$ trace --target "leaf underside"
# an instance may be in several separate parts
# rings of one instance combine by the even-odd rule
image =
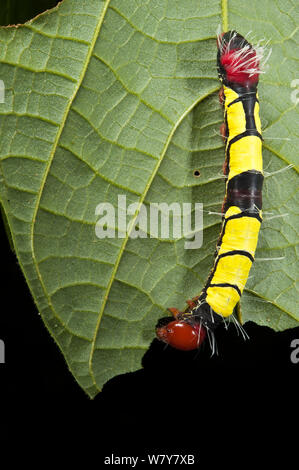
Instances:
[[[221,171],[224,153],[219,127],[223,119],[217,95],[220,86],[216,70],[216,29],[221,23],[255,39],[269,39],[273,51],[267,73],[261,77],[259,91],[264,141],[263,157],[266,174],[263,195],[264,219],[254,264],[241,303],[242,318],[280,330],[298,325],[296,274],[298,229],[297,171],[295,167],[282,172],[270,174],[298,161],[298,107],[291,97],[291,82],[299,77],[299,65],[297,61],[299,9],[293,1],[265,0],[248,2],[158,0],[129,2],[125,0],[64,0],[60,5],[24,25],[0,29],[1,78],[5,85],[5,103],[0,104],[1,133],[0,148],[0,184],[1,200],[9,225],[18,259],[42,318],[58,344],[75,378],[92,398],[108,379],[118,374],[138,369],[143,355],[153,338],[156,320],[165,315],[165,308],[173,306],[183,308],[185,299],[199,293],[212,266],[215,245],[220,229],[221,217],[208,212],[220,212],[225,189]],[[96,205],[104,201],[117,206],[117,195],[125,195],[127,203],[149,204],[155,202],[204,203],[204,245],[198,250],[184,250],[184,239],[126,238],[96,238]],[[194,178],[194,169],[200,169],[200,178]]]

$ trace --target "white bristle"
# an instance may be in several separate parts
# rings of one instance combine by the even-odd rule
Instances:
[[[265,40],[263,39],[259,40],[256,45],[252,45],[252,47],[245,43],[246,39],[244,38],[243,42],[240,48],[232,54],[232,62],[230,66],[231,72],[232,73],[238,72],[238,70],[242,69],[242,72],[248,74],[249,78],[250,77],[257,74],[265,73],[266,65],[272,53],[272,48],[268,49],[269,41],[268,41],[263,45],[260,44]],[[234,32],[231,36],[228,42],[222,39],[220,34],[218,34],[217,39],[218,46],[220,50],[221,56],[225,50],[226,54],[230,51],[231,43],[238,33]],[[253,57],[249,57],[253,50],[257,54]],[[249,32],[247,36],[248,37],[251,32]]]

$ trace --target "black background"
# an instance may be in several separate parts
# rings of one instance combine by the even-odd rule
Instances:
[[[1,0],[0,7],[0,24],[3,25],[16,24],[23,23],[28,20],[33,18],[37,15],[49,9],[54,7],[59,2],[54,0]]]
[[[292,425],[298,426],[299,364],[293,364],[290,359],[292,339],[299,338],[299,328],[277,333],[268,328],[249,323],[244,326],[251,339],[245,342],[232,325],[227,331],[219,327],[216,334],[219,354],[210,359],[209,347],[204,348],[199,352],[184,353],[165,346],[155,339],[143,359],[143,367],[138,371],[113,378],[104,387],[102,392],[92,401],[83,392],[70,373],[61,353],[43,324],[8,241],[3,224],[1,224],[1,294],[0,339],[5,341],[6,363],[0,365],[1,390],[6,398],[1,402],[11,409],[20,406],[34,415],[40,414],[45,428],[48,422],[45,417],[46,409],[51,408],[57,434],[61,425],[68,435],[72,428],[65,423],[65,416],[69,411],[78,421],[71,431],[77,434],[79,455],[87,433],[89,447],[92,435],[99,464],[103,462],[103,457],[112,452],[116,455],[143,455],[147,453],[193,453],[202,468],[208,468],[216,462],[227,463],[235,459],[243,466],[245,462],[260,466],[263,459],[267,462],[282,455],[285,464],[295,453],[292,438],[296,438],[298,431],[293,434]],[[30,2],[35,14],[43,6],[42,2]],[[15,23],[25,19],[15,6]],[[91,431],[91,424],[95,424],[100,431]],[[287,444],[282,445],[285,437]]]
[[[299,338],[299,327],[278,333],[268,328],[249,323],[244,326],[251,339],[244,341],[232,324],[227,331],[220,326],[216,332],[219,354],[210,358],[210,347],[204,347],[198,352],[179,352],[154,339],[143,359],[143,368],[135,372],[118,376],[110,380],[92,402],[80,388],[69,371],[62,355],[41,320],[9,243],[2,224],[1,229],[1,252],[2,290],[0,324],[0,338],[5,341],[6,363],[0,365],[1,390],[5,398],[1,404],[22,406],[23,411],[29,408],[31,417],[41,414],[43,427],[46,422],[45,413],[54,408],[55,426],[57,434],[56,422],[70,413],[70,418],[87,424],[68,428],[68,435],[78,429],[76,433],[81,450],[84,445],[80,431],[93,424],[99,425],[102,433],[96,441],[98,458],[108,456],[112,452],[116,455],[143,455],[147,452],[154,453],[195,453],[198,462],[207,465],[220,459],[220,463],[230,462],[238,456],[244,457],[242,444],[251,449],[245,460],[251,458],[254,465],[257,451],[259,464],[263,455],[267,462],[274,457],[273,448],[276,438],[275,458],[282,453],[285,462],[296,450],[297,444],[290,445],[291,439],[297,439],[298,432],[292,432],[292,425],[298,425],[299,364],[293,364],[290,359],[292,339]],[[287,439],[287,452],[282,445],[282,439]],[[95,440],[95,435],[87,433],[89,447],[91,437]],[[270,449],[264,443],[271,437]],[[281,426],[281,417],[289,419]],[[214,454],[215,438],[217,442],[217,450]],[[62,422],[63,430],[68,423]]]

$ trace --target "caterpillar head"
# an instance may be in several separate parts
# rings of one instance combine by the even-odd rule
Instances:
[[[252,86],[257,84],[259,79],[259,74],[261,73],[260,64],[265,49],[258,45],[255,49],[245,38],[235,31],[229,31],[218,36],[217,43],[218,49],[217,62],[219,78],[225,84],[234,84],[242,86]]]
[[[157,337],[164,342],[177,349],[188,351],[196,349],[200,346],[204,339],[206,335],[206,329],[197,322],[191,324],[186,321],[182,320],[174,320],[163,326],[158,327],[156,330]]]

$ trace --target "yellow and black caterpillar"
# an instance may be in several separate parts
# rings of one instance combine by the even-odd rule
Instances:
[[[208,332],[213,329],[226,318],[231,316],[243,292],[255,254],[262,217],[262,195],[263,173],[261,124],[259,116],[259,103],[257,89],[260,70],[260,53],[243,37],[234,30],[218,36],[218,51],[217,60],[218,72],[222,85],[219,96],[224,108],[224,124],[221,130],[226,141],[224,171],[226,178],[226,192],[222,210],[223,214],[222,229],[217,244],[214,266],[200,295],[188,302],[188,307],[183,313],[175,309],[169,309],[176,319],[157,328],[158,338],[178,349],[189,350],[199,347]]]

